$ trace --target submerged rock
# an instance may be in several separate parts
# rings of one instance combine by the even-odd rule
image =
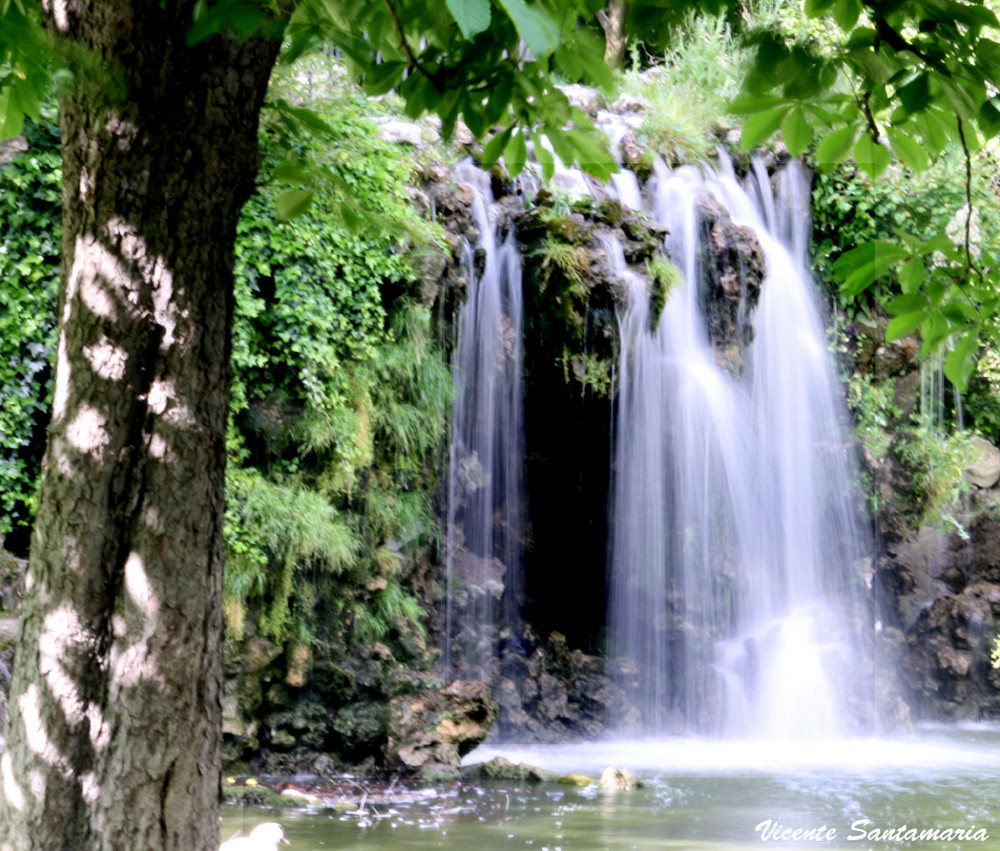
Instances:
[[[392,700],[389,705],[388,742],[386,749],[386,766],[429,780],[459,778],[461,758],[486,738],[497,714],[497,706],[490,696],[489,685],[478,681],[455,681],[442,688]]]
[[[602,773],[598,783],[601,789],[609,791],[630,791],[645,786],[630,770],[612,766],[607,766]]]
[[[516,764],[500,755],[487,762],[479,763],[463,768],[461,772],[463,778],[489,780],[500,780],[538,782],[557,780],[558,775],[543,769],[523,763]]]

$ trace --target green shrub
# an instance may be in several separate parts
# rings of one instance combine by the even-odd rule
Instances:
[[[726,120],[728,103],[737,95],[748,55],[722,16],[715,17],[690,13],[661,61],[641,74],[630,72],[623,76],[622,91],[645,98],[651,105],[638,132],[639,141],[672,162],[690,162],[708,159],[715,149],[714,133]],[[633,58],[633,68],[640,64]]]
[[[30,524],[34,513],[36,488],[44,446],[52,391],[52,371],[56,340],[56,304],[60,265],[60,239],[61,164],[57,129],[50,125],[28,125],[29,150],[0,169],[0,281],[0,421],[0,535]]]

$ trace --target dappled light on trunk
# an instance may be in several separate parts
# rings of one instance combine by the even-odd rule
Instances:
[[[63,285],[53,407],[10,702],[9,745],[0,764],[0,848],[7,850],[217,848],[220,753],[224,472],[232,311],[232,249],[238,212],[252,189],[257,166],[257,115],[278,45],[274,39],[214,37],[194,47],[185,41],[192,10],[109,2],[90,6],[49,8],[50,24],[86,49],[115,59],[130,97],[119,103],[102,70],[78,69],[78,86],[62,105],[63,169]],[[123,27],[130,33],[127,46],[117,39]]]

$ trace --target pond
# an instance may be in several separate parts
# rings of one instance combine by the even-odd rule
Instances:
[[[552,746],[496,745],[477,749],[465,762],[479,762],[497,755],[560,772],[598,775],[607,764],[630,768],[646,785],[632,792],[604,792],[592,786],[467,781],[414,791],[391,802],[367,803],[359,810],[272,810],[226,807],[223,815],[222,838],[263,821],[280,820],[293,850],[412,848],[481,849],[529,848],[533,851],[617,849],[735,849],[765,846],[788,847],[1000,849],[1000,728],[979,726],[959,728],[924,728],[912,736],[888,739],[859,739],[822,744],[728,742],[686,739]]]

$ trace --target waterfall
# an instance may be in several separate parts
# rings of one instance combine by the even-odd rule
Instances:
[[[447,522],[445,548],[447,586],[444,663],[444,676],[494,680],[502,631],[515,627],[522,574],[522,539],[521,522],[523,442],[521,363],[521,335],[522,315],[521,262],[512,226],[503,240],[501,214],[493,202],[488,175],[467,162],[456,168],[456,180],[470,188],[473,200],[473,216],[479,235],[475,250],[467,244],[464,261],[467,284],[466,300],[459,314],[452,366],[454,391],[447,491]],[[483,266],[477,274],[477,254]]]
[[[808,181],[794,162],[779,175],[776,196],[764,168],[756,163],[745,189],[725,159],[717,171],[657,166],[650,192],[653,216],[670,228],[665,247],[684,276],[667,301],[655,333],[650,331],[650,299],[645,286],[630,284],[630,303],[620,316],[621,330],[610,595],[610,624],[614,651],[637,662],[639,673],[621,684],[645,716],[645,733],[696,732],[748,737],[814,739],[845,735],[871,716],[871,698],[857,668],[863,660],[858,596],[865,535],[858,520],[847,451],[846,410],[805,256],[808,242]],[[751,227],[762,245],[766,268],[756,308],[739,305],[739,322],[753,325],[738,365],[724,364],[708,329],[699,204],[721,204],[735,224]]]

